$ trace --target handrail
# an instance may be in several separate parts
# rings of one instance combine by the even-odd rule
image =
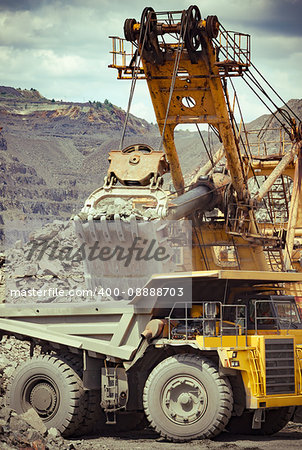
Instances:
[[[181,339],[195,339],[197,334],[206,337],[220,337],[222,346],[222,336],[236,336],[236,344],[238,347],[238,336],[247,336],[247,309],[246,305],[225,305],[218,301],[205,301],[196,303],[186,302],[175,302],[169,314],[166,318],[168,325],[168,336],[169,340],[173,338]],[[201,306],[201,315],[198,317],[192,317],[188,315],[188,310],[193,304]],[[184,308],[185,312],[185,317],[173,317],[173,313],[176,308]],[[226,315],[226,308],[232,308],[234,313],[232,318],[233,322]],[[181,326],[177,334],[177,326]],[[176,320],[178,323],[175,325]]]

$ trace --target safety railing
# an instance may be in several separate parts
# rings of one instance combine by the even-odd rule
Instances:
[[[231,72],[240,73],[248,69],[251,63],[250,35],[233,31],[227,31],[220,23],[220,32],[217,38],[214,40],[217,48],[217,66],[223,68],[227,75]]]
[[[141,67],[135,68],[135,56],[136,48],[133,43],[129,42],[122,38],[114,36],[110,36],[112,43],[112,49],[109,54],[112,54],[112,63],[107,67],[114,68],[118,70],[118,79],[132,79],[135,71],[138,78],[144,79],[145,77],[143,68]]]
[[[241,133],[241,137],[243,141],[244,146],[248,145],[250,152],[252,156],[257,157],[264,159],[268,159],[274,157],[281,157],[291,149],[292,143],[289,138],[288,135],[282,127],[268,127],[264,126],[262,130],[256,129],[247,130],[243,133]],[[275,137],[278,133],[278,138]]]
[[[221,346],[223,336],[234,336],[236,339],[236,346],[239,346],[239,336],[243,336],[247,337],[247,310],[246,305],[225,305],[217,301],[206,301],[208,302],[192,303],[176,302],[173,306],[169,314],[166,318],[168,325],[168,339],[178,339],[187,340],[194,339],[198,336],[209,337],[216,337],[221,338]],[[193,305],[195,308],[194,317],[191,316],[190,311]],[[179,317],[177,311],[184,310],[184,315]],[[199,316],[197,316],[196,308],[199,309]]]

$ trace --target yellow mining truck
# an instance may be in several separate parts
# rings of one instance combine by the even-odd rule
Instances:
[[[75,228],[82,250],[86,248],[84,263],[87,286],[98,297],[96,302],[73,304],[0,305],[0,332],[31,341],[31,358],[17,369],[9,384],[8,403],[19,413],[33,406],[48,427],[57,427],[65,436],[110,427],[117,429],[137,427],[144,419],[166,439],[181,442],[199,438],[211,438],[226,429],[233,433],[265,435],[277,432],[290,420],[296,407],[302,406],[302,321],[295,298],[301,296],[300,234],[301,228],[301,123],[279,109],[290,144],[281,136],[279,146],[263,152],[258,138],[249,140],[249,132],[235,116],[235,101],[230,99],[227,83],[238,77],[253,82],[249,35],[224,31],[216,16],[202,17],[197,5],[182,11],[157,13],[151,8],[144,8],[140,21],[127,19],[124,25],[125,39],[131,42],[133,52],[126,53],[124,39],[113,38],[113,67],[118,70],[118,77],[132,79],[132,94],[137,79],[146,78],[162,138],[164,152],[140,143],[123,149],[110,151],[110,164],[104,185],[89,196],[82,210],[74,219]],[[174,127],[181,123],[207,123],[220,141],[221,147],[188,183],[184,181],[174,142]],[[175,193],[163,188],[163,176],[170,171]],[[252,178],[259,185],[254,194],[249,183]],[[33,356],[35,346],[41,346],[41,355]],[[268,212],[264,218],[257,215],[262,208]],[[218,163],[224,155],[226,162],[221,168]]]
[[[296,405],[302,405],[302,323],[293,297],[264,293],[267,287],[280,285],[280,273],[267,272],[232,271],[192,271],[193,301],[174,300],[173,289],[182,289],[187,273],[154,276],[146,286],[149,292],[155,291],[153,306],[145,303],[146,295],[137,296],[130,304],[124,301],[80,304],[0,305],[0,333],[30,340],[32,352],[36,346],[41,346],[41,355],[33,356],[17,368],[11,379],[7,396],[9,405],[20,413],[33,406],[48,427],[57,427],[65,436],[103,430],[109,427],[116,429],[134,429],[146,417],[150,425],[169,440],[184,441],[199,438],[211,438],[226,429],[239,434],[273,434],[283,428],[290,419]],[[298,274],[286,273],[281,276],[284,282],[296,282]]]

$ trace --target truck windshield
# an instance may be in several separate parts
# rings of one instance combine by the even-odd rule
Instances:
[[[273,301],[274,305],[277,315],[280,319],[282,319],[295,323],[301,323],[301,319],[300,318],[295,304],[291,301]]]
[[[274,329],[279,328],[283,329],[286,328],[300,328],[301,324],[301,320],[294,300],[290,299],[252,299],[250,302],[249,315],[250,313],[250,323],[255,325],[256,329],[263,326],[266,328]]]

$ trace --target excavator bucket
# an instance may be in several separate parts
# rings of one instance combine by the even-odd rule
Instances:
[[[107,220],[105,214],[95,221],[91,215],[87,221],[82,221],[78,215],[74,220],[76,233],[81,246],[85,250],[84,267],[87,288],[92,290],[97,300],[126,300],[135,297],[145,285],[153,274],[176,272],[179,261],[179,256],[181,249],[174,235],[173,222],[157,219],[150,221],[139,221],[132,213],[129,222],[125,222],[119,215],[115,214],[114,220]]]
[[[109,155],[110,167],[103,187],[93,192],[86,201],[83,209],[74,219],[75,231],[82,249],[86,282],[87,288],[92,290],[96,299],[105,300],[112,299],[116,300],[131,299],[137,295],[153,274],[166,272],[171,273],[182,269],[181,258],[184,246],[189,252],[191,248],[189,222],[185,225],[180,222],[165,220],[168,210],[168,193],[162,189],[162,174],[168,171],[169,167],[163,152],[155,151],[144,145],[129,146],[122,151],[112,151]]]

